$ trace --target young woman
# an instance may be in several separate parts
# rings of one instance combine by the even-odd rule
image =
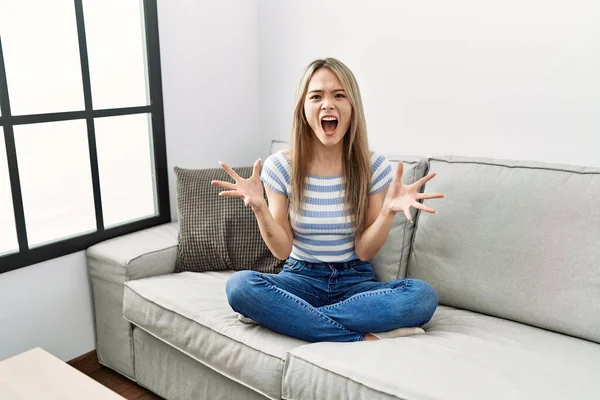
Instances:
[[[445,197],[440,193],[423,194],[418,192],[420,187],[436,175],[430,174],[411,185],[402,183],[403,166],[400,162],[394,176],[390,164],[383,155],[369,151],[364,113],[359,88],[353,73],[341,62],[332,58],[313,61],[306,69],[299,85],[293,121],[291,148],[274,154],[266,159],[260,174],[261,160],[255,162],[252,176],[247,179],[240,177],[226,164],[220,163],[236,183],[213,181],[213,185],[226,189],[220,195],[241,198],[255,213],[262,237],[274,256],[286,261],[280,274],[265,274],[254,271],[239,271],[229,278],[226,288],[229,303],[244,322],[255,322],[275,331],[308,341],[359,341],[401,336],[424,332],[419,326],[430,320],[437,306],[438,298],[433,288],[425,282],[412,279],[402,279],[391,282],[377,282],[370,261],[384,244],[396,213],[402,211],[411,223],[410,206],[432,214],[436,211],[416,201]],[[269,203],[264,201],[263,182]]]

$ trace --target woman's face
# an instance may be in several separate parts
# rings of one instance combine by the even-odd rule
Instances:
[[[304,102],[304,110],[306,118],[316,137],[322,144],[329,147],[334,146],[340,143],[348,130],[352,115],[352,107],[345,91],[336,75],[329,68],[321,67],[313,75],[308,85],[308,89]]]

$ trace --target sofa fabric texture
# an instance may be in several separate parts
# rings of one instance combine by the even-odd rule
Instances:
[[[178,223],[168,223],[105,241],[88,248],[86,254],[93,298],[96,339],[96,350],[99,361],[131,379],[135,379],[132,328],[131,324],[123,318],[123,298],[125,282],[146,277],[173,273],[177,251],[177,241]]]
[[[264,396],[249,388],[232,380],[208,367],[198,361],[137,327],[133,328],[133,336],[135,355],[135,363],[136,379],[139,384],[148,388],[165,399],[216,399],[265,400]]]
[[[237,319],[237,314],[230,309],[225,293],[225,284],[232,271],[199,273],[187,272],[166,275],[128,282],[125,289],[123,309],[123,315],[130,322],[208,367],[268,398],[279,399],[281,395],[281,381],[286,353],[293,348],[306,343],[306,342],[279,334],[257,325],[244,324]]]
[[[196,272],[234,270],[254,270],[267,273],[278,273],[281,269],[284,262],[274,257],[262,239],[254,214],[249,207],[245,207],[241,198],[222,197],[217,194],[224,189],[210,185],[211,180],[219,180],[232,182],[232,178],[221,168],[211,169],[186,169],[175,167],[177,194],[177,205],[180,228],[178,239],[179,244],[176,262],[175,272],[191,271]],[[241,177],[248,178],[252,173],[252,167],[233,168]]]
[[[415,224],[408,223],[404,213],[400,212],[395,215],[394,221],[387,238],[384,244],[375,257],[371,260],[377,279],[381,281],[391,281],[407,277],[406,276],[411,245],[415,228]],[[426,175],[428,165],[427,159],[408,155],[386,155],[386,158],[389,160],[395,174],[396,169],[399,162],[403,162],[403,176],[402,181],[406,184],[412,184]],[[410,211],[414,222],[417,217],[417,210],[412,207]]]
[[[409,276],[427,281],[436,289],[442,304],[504,318],[590,340],[600,343],[600,169],[552,164],[451,156],[430,158],[430,172],[437,172],[439,176],[427,183],[426,192],[444,192],[448,197],[434,205],[439,212],[436,216],[420,212],[409,267]]]
[[[370,342],[332,344],[325,342],[298,347],[289,351],[283,378],[283,398],[299,400],[320,399],[374,400],[409,399],[431,400],[438,399],[456,400],[460,399],[513,400],[546,399],[595,399],[600,393],[598,370],[600,363],[600,346],[588,341],[497,318],[441,306],[429,323],[424,326],[427,334]]]

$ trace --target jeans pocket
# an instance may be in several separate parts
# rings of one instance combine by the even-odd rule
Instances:
[[[294,260],[289,260],[289,259],[285,261],[283,266],[283,270],[289,272],[299,272],[303,270],[306,264],[305,263]]]
[[[357,264],[350,267],[350,268],[354,273],[359,274],[374,274],[372,267],[370,262],[365,262],[363,263]]]

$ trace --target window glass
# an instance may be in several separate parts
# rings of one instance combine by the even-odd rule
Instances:
[[[138,114],[125,116],[96,118],[95,123],[96,140],[100,178],[100,183],[104,222],[106,228],[134,220],[157,215],[158,211],[156,198],[154,158],[152,143],[151,118],[149,114]]]
[[[93,109],[100,109],[149,105],[146,51],[143,5],[140,0],[84,0],[83,4],[90,75]]]
[[[18,243],[15,226],[14,214],[7,159],[3,129],[0,125],[0,255],[4,255],[8,253],[12,253],[18,251]]]
[[[84,119],[58,122],[20,125],[14,127],[15,139],[28,241],[30,248],[39,245],[96,230],[96,223],[87,135],[87,126]]]
[[[0,28],[11,110],[12,115],[23,115],[84,110],[84,106],[80,56],[74,5],[73,0],[0,0]]]

